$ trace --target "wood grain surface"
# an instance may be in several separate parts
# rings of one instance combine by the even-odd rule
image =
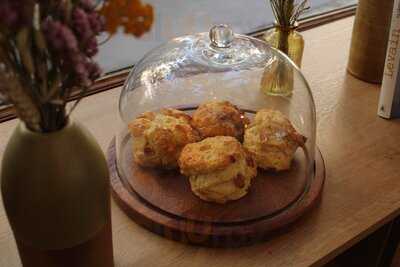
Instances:
[[[305,48],[303,71],[311,86],[315,100],[318,120],[317,141],[325,160],[327,173],[323,197],[320,205],[307,216],[298,221],[289,231],[257,245],[235,249],[219,249],[190,246],[160,237],[135,224],[127,215],[112,202],[112,216],[115,262],[116,267],[144,266],[213,267],[316,266],[322,265],[357,242],[382,225],[400,214],[400,120],[383,120],[376,115],[379,92],[379,86],[360,81],[346,73],[353,18],[348,18],[304,32]],[[81,102],[73,116],[84,123],[94,133],[105,152],[118,127],[118,96],[120,90],[116,89],[90,96]],[[0,266],[15,267],[21,266],[14,240],[3,209],[0,207]],[[13,120],[0,124],[0,156],[3,151],[13,129],[17,122]]]
[[[131,147],[131,143],[122,148],[119,165],[116,161],[116,144],[114,139],[111,143],[107,153],[113,195],[117,203],[133,220],[153,232],[170,239],[197,245],[216,247],[235,247],[249,245],[266,240],[273,233],[293,223],[318,203],[322,192],[325,176],[324,162],[318,150],[316,154],[315,167],[311,173],[306,172],[309,161],[304,150],[300,149],[296,153],[290,170],[278,173],[259,171],[257,176],[252,181],[252,185],[247,195],[238,200],[223,204],[219,204],[202,201],[191,192],[188,179],[176,171],[170,171],[142,168],[133,162]]]

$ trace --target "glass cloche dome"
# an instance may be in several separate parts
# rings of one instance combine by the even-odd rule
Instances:
[[[298,133],[305,137],[305,143],[296,152],[300,167],[296,169],[304,179],[304,187],[314,175],[314,161],[316,146],[316,118],[313,97],[308,84],[300,70],[288,57],[261,40],[244,35],[236,34],[226,25],[213,26],[209,33],[202,33],[175,38],[146,54],[135,66],[124,84],[119,101],[119,108],[122,125],[116,139],[116,152],[118,173],[129,178],[132,174],[132,137],[129,126],[132,121],[145,112],[158,112],[164,108],[171,108],[180,110],[191,115],[201,104],[211,101],[228,101],[237,107],[252,121],[257,111],[265,108],[279,111],[287,117]],[[276,138],[288,134],[283,132],[276,132]],[[143,198],[149,197],[143,194]],[[288,175],[286,171],[283,175]],[[136,186],[134,181],[132,186]]]

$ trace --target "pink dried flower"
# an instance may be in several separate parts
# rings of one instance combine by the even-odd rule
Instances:
[[[79,39],[84,43],[86,43],[90,38],[94,36],[90,22],[86,13],[83,9],[79,8],[75,8],[72,13],[72,25],[74,30],[77,34]]]
[[[68,61],[65,62],[65,67],[70,68],[70,69],[76,76],[76,82],[84,86],[90,86],[94,80],[100,77],[101,71],[97,64],[81,53],[72,54]]]
[[[96,35],[103,31],[104,31],[105,24],[104,17],[100,16],[99,14],[95,12],[92,12],[88,14],[88,19],[91,26],[92,30]]]
[[[84,49],[85,54],[89,57],[91,57],[97,54],[98,50],[98,45],[97,40],[95,36],[94,36],[88,40],[86,44],[85,51]]]
[[[88,62],[87,67],[89,74],[89,78],[92,80],[94,80],[100,77],[101,73],[101,69],[97,63],[93,62]]]
[[[70,56],[67,61],[64,62],[64,68],[68,69],[73,73],[74,73],[76,77],[75,78],[76,83],[84,86],[88,86],[92,83],[89,79],[89,73],[86,66],[86,57],[82,54],[78,52]]]
[[[26,25],[30,23],[32,19],[32,12],[33,5],[32,1],[24,0],[15,1],[5,0],[0,0],[0,24],[2,24],[6,27],[12,30],[15,30],[20,27]]]
[[[75,76],[74,80],[76,85],[88,86],[92,83],[94,75],[93,67],[89,63],[90,61],[88,57],[90,57],[97,53],[97,42],[94,35],[87,42],[88,45],[85,51],[80,51],[77,39],[72,30],[67,26],[61,22],[48,19],[43,23],[42,28],[49,46],[56,56],[63,72],[74,74]]]
[[[84,53],[89,57],[94,56],[98,51],[98,46],[97,42],[96,37],[103,29],[103,22],[100,16],[95,12],[87,13],[84,9],[80,8],[75,8],[72,13],[71,20],[72,27],[80,41],[80,46]]]
[[[123,26],[126,31],[138,36],[149,30],[153,20],[153,8],[149,5],[143,5],[140,0],[119,0],[105,1],[100,11],[96,9],[97,0],[0,0],[0,27],[4,36],[3,40],[8,43],[15,55],[10,59],[11,63],[22,67],[14,72],[16,87],[12,83],[2,82],[2,86],[13,87],[10,92],[15,94],[16,90],[26,93],[24,88],[28,88],[31,92],[24,95],[25,99],[22,108],[19,102],[0,89],[13,104],[19,112],[21,119],[25,121],[30,129],[46,132],[54,131],[62,128],[67,122],[66,104],[72,87],[88,87],[99,77],[101,72],[99,66],[93,61],[93,57],[98,51],[96,36],[106,28],[104,16],[108,18],[107,27],[110,34],[115,33],[119,26]],[[31,119],[20,115],[24,114],[26,105],[37,107],[37,115],[33,124]],[[1,66],[7,63],[0,60],[0,74],[3,73]],[[15,44],[16,39],[18,43],[17,48]],[[31,75],[26,75],[28,70]],[[5,97],[0,94],[0,99]]]
[[[4,24],[7,27],[12,27],[16,25],[18,19],[18,15],[16,10],[12,8],[10,4],[6,1],[0,4],[0,23]]]
[[[55,21],[51,19],[47,19],[47,20],[43,22],[42,27],[44,33],[47,41],[49,45],[55,52],[67,54],[77,52],[78,50],[78,42],[73,32],[65,25],[59,21]]]

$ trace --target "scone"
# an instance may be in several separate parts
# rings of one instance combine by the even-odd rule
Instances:
[[[257,175],[257,168],[255,162],[250,155],[235,138],[227,136],[218,136],[207,138],[200,142],[186,145],[183,150],[179,159],[179,164],[182,174],[189,177],[191,188],[195,195],[206,201],[221,203],[238,199],[246,195],[252,179]]]
[[[144,113],[129,124],[129,128],[133,138],[133,158],[136,163],[145,167],[159,167],[167,169],[173,169],[178,167],[178,159],[183,147],[187,144],[199,141],[199,136],[196,130],[191,127],[191,117],[182,111],[171,109],[163,109],[160,113],[148,112]]]
[[[199,132],[202,138],[217,136],[233,136],[239,140],[243,139],[244,130],[249,121],[245,116],[242,111],[228,101],[212,101],[200,105],[193,115],[193,119],[192,124]]]
[[[306,138],[297,132],[287,117],[277,110],[263,109],[258,111],[252,124],[245,131],[243,146],[250,152],[255,159],[258,166],[263,169],[273,169],[277,171],[280,171],[289,169],[295,152],[299,146],[303,146],[306,141]]]

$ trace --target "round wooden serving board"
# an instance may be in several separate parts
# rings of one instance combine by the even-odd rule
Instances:
[[[128,143],[123,146],[120,165],[124,175],[117,169],[116,156],[116,146],[115,139],[111,142],[108,152],[108,162],[111,178],[112,193],[117,203],[135,222],[160,235],[179,241],[209,246],[222,246],[229,247],[250,244],[265,239],[269,234],[290,224],[302,215],[318,201],[322,190],[325,176],[325,168],[321,154],[317,150],[314,172],[314,177],[308,177],[306,170],[307,157],[301,148],[296,152],[291,171],[276,173],[259,171],[257,177],[253,179],[251,187],[247,195],[241,199],[223,204],[210,203],[201,200],[192,193],[188,179],[180,174],[179,171],[164,171],[142,168],[134,163],[132,159],[131,147]]]

